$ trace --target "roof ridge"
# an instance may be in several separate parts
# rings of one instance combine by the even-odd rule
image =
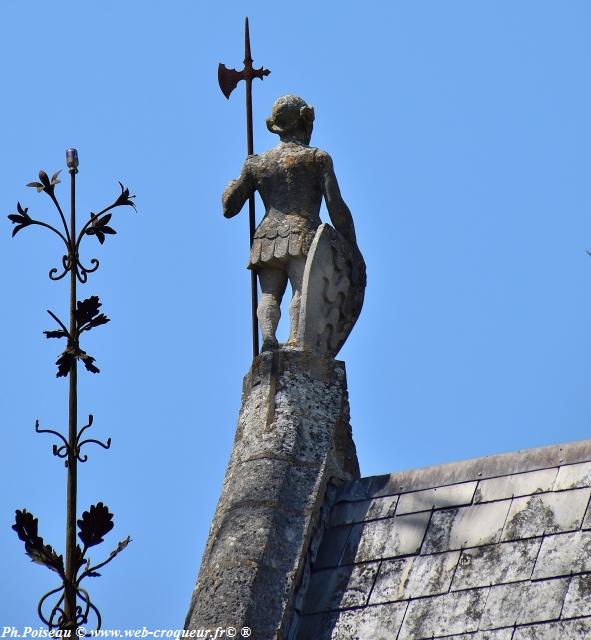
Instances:
[[[440,487],[466,482],[541,470],[549,468],[591,461],[591,439],[521,450],[447,463],[395,472],[390,474],[364,477],[346,484],[341,488],[336,501],[359,500]]]

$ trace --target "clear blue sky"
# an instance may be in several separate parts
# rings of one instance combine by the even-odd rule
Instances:
[[[228,222],[221,217],[220,194],[228,180],[238,175],[245,151],[243,86],[227,102],[217,87],[216,65],[241,66],[244,14],[250,15],[254,63],[269,67],[273,74],[254,86],[255,146],[259,151],[276,143],[263,124],[276,96],[298,93],[316,107],[313,143],[331,152],[342,192],[353,213],[368,272],[366,303],[360,320],[340,356],[347,364],[353,428],[363,476],[589,437],[591,408],[591,221],[591,6],[588,2],[500,1],[298,2],[119,2],[49,3],[25,1],[3,3],[0,13],[2,75],[0,212],[13,213],[18,199],[37,216],[54,216],[47,197],[23,186],[42,168],[52,172],[64,166],[64,149],[73,145],[80,151],[79,218],[111,202],[122,180],[137,196],[138,214],[121,208],[112,219],[118,233],[102,246],[88,237],[82,255],[101,258],[102,267],[81,290],[81,296],[99,295],[112,322],[95,330],[84,343],[103,371],[97,376],[80,373],[80,421],[94,413],[94,437],[113,437],[111,452],[94,448],[80,471],[79,511],[102,499],[115,514],[115,528],[93,556],[98,559],[129,533],[134,542],[88,586],[108,628],[181,628],[234,437],[242,379],[250,364],[249,287],[246,213]],[[41,536],[62,550],[64,533],[65,473],[61,462],[51,456],[52,437],[34,434],[34,419],[56,429],[66,424],[67,382],[54,376],[59,346],[41,335],[53,325],[45,310],[67,313],[67,282],[50,283],[46,271],[60,263],[61,248],[41,229],[26,229],[13,240],[7,219],[0,236],[3,307],[1,326],[3,461],[0,470],[1,625],[36,625],[37,598],[55,585],[54,574],[29,562],[11,526],[15,508],[25,507],[39,517]]]

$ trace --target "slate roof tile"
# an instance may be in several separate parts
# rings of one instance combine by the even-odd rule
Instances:
[[[511,500],[502,501],[444,510],[434,512],[427,533],[423,550],[424,553],[440,552],[493,543],[497,542],[499,538],[508,513]]]
[[[526,473],[522,473],[483,480],[479,482],[474,499],[474,503],[485,502],[533,494],[537,493],[551,491],[558,473],[558,467],[554,468],[546,469]]]
[[[329,529],[325,534],[319,547],[314,566],[317,570],[329,567],[336,567],[341,559],[346,542],[350,534],[352,527],[349,525]]]
[[[370,500],[351,502],[342,502],[335,505],[332,511],[331,518],[331,525],[333,526],[352,523],[356,523],[376,519],[390,517],[395,514],[398,501],[398,496],[389,496]]]
[[[371,563],[339,568],[335,570],[330,569],[314,573],[310,580],[309,590],[309,597],[305,606],[304,613],[308,614],[347,608],[357,607],[367,604],[368,599],[378,571],[379,563]]]
[[[460,551],[424,556],[419,556],[382,562],[370,599],[371,604],[400,600],[447,593],[449,589],[459,557]]]
[[[591,618],[584,619],[558,622],[522,627],[516,629],[512,640],[589,640],[591,637]]]
[[[303,616],[297,638],[304,640],[396,640],[408,603],[393,603],[388,604],[349,610],[334,614],[327,613],[308,616]]]
[[[591,487],[591,462],[586,462],[584,463],[562,466],[559,471],[554,488],[554,491],[558,491],[584,487]]]
[[[483,631],[479,631],[475,633],[448,636],[432,639],[435,640],[511,640],[513,632],[513,628],[504,628],[506,629]]]
[[[591,571],[591,531],[585,532],[576,532],[549,536],[544,538],[532,577],[535,580],[551,577],[569,575],[582,572]]]
[[[354,525],[346,544],[341,564],[349,564],[418,553],[421,547],[426,529],[430,516],[430,511],[421,513],[401,516]]]
[[[585,616],[591,616],[591,573],[582,575],[574,576],[571,581],[565,600],[561,618],[571,618]]]
[[[591,501],[587,507],[587,509],[586,514],[583,521],[582,525],[582,529],[591,529]]]
[[[441,508],[468,505],[471,503],[476,489],[477,482],[470,482],[402,494],[399,499],[397,511],[397,515],[429,510],[433,508]]]
[[[478,630],[479,621],[485,605],[488,589],[480,589],[451,593],[434,597],[411,600],[397,640],[415,640],[430,639],[437,635],[443,635],[460,634]]]
[[[559,618],[570,580],[568,577],[537,582],[523,582],[491,587],[485,610],[480,621],[480,628],[484,630],[510,626],[516,624],[525,624],[542,621],[554,620]]]
[[[539,494],[513,499],[501,540],[512,540],[538,536],[545,534],[579,529],[581,525],[591,494],[591,489],[577,489],[570,491]]]
[[[463,550],[455,575],[451,589],[456,590],[487,586],[526,580],[530,579],[541,544],[542,539],[538,538],[502,544],[495,544]]]

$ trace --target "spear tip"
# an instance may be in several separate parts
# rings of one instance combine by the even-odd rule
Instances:
[[[245,58],[244,60],[245,64],[252,63],[251,50],[250,43],[249,26],[249,22],[248,17],[245,17]]]

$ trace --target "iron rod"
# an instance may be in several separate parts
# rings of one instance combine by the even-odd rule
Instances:
[[[77,477],[77,457],[76,453],[77,425],[77,359],[75,358],[69,374],[68,439],[67,498],[66,550],[65,615],[64,628],[73,630],[77,628],[76,617],[76,592],[75,588],[76,574],[75,558],[76,546]],[[70,342],[69,346],[73,349],[77,349],[78,342],[75,312],[77,295],[76,260],[76,253],[75,182],[76,168],[72,166],[69,170],[70,176],[70,249],[69,253],[70,267]]]
[[[253,358],[259,354],[259,340],[257,310],[258,302],[257,273],[251,269],[251,306],[252,328],[252,342]],[[254,152],[253,133],[252,100],[252,78],[246,77],[246,113],[247,135],[247,154],[251,156]],[[256,223],[255,214],[255,197],[253,193],[249,198],[249,247],[252,247],[254,236]],[[248,33],[248,19],[246,19],[246,29]],[[245,64],[247,64],[247,58],[245,58]],[[253,60],[250,60],[251,65]]]

